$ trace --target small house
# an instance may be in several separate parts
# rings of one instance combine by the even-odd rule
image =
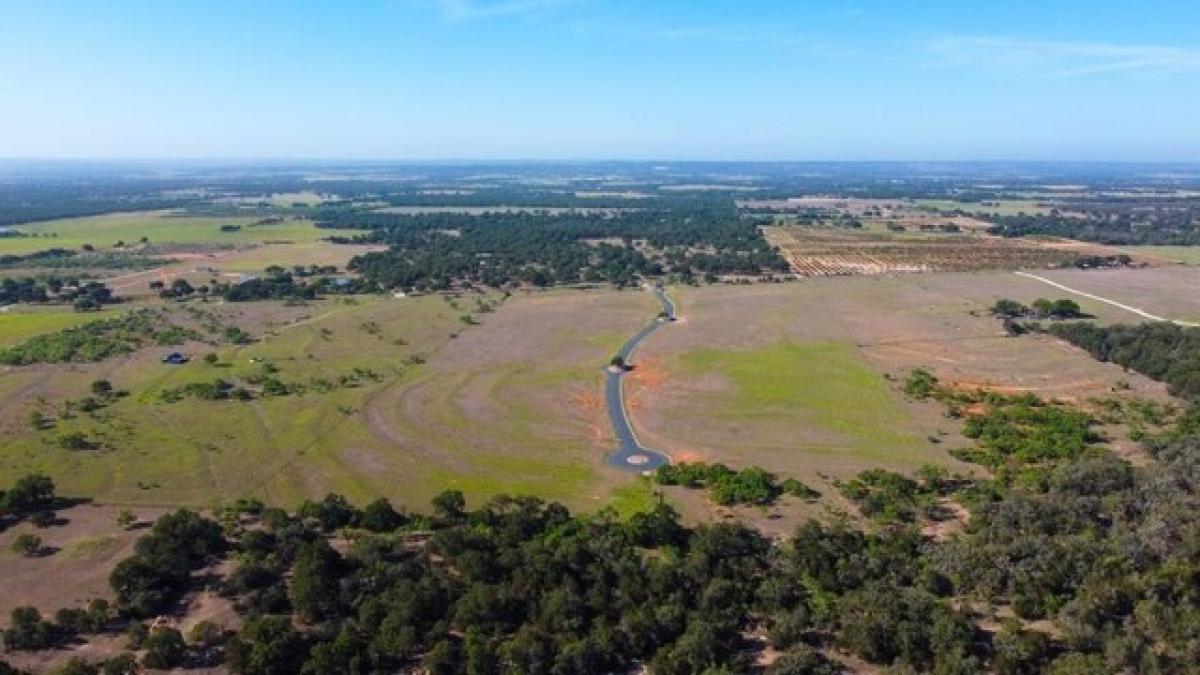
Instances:
[[[176,365],[180,365],[188,362],[189,358],[181,352],[173,352],[166,355],[160,360],[165,364]]]

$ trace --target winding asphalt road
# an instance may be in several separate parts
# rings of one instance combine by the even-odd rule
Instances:
[[[606,371],[606,401],[611,425],[618,442],[618,448],[608,456],[609,465],[620,469],[641,472],[650,471],[670,462],[668,455],[644,447],[637,439],[628,417],[623,394],[622,380],[627,370],[610,369]],[[624,343],[616,355],[629,365],[631,355],[642,341],[664,325],[676,319],[675,307],[662,288],[653,286],[652,291],[661,304],[664,314],[649,323]]]

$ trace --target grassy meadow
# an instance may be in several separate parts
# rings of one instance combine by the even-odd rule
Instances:
[[[696,392],[697,410],[717,425],[736,425],[744,439],[741,452],[747,462],[759,461],[787,466],[804,457],[820,457],[826,460],[863,466],[886,465],[916,467],[933,460],[927,440],[904,422],[910,417],[902,401],[883,377],[863,361],[853,346],[844,342],[820,341],[812,342],[784,342],[749,350],[697,349],[678,356],[678,371],[693,377],[715,375],[728,385],[714,391]],[[775,431],[786,431],[794,443],[775,450],[794,457],[773,457],[768,447],[774,443]],[[762,440],[766,453],[760,458],[751,449],[760,446]],[[756,427],[767,434],[756,439]]]
[[[354,299],[353,304],[327,299],[292,311],[304,313],[264,324],[257,312],[277,303],[252,303],[229,310],[229,323],[254,324],[261,339],[245,346],[190,343],[182,348],[194,357],[186,366],[166,366],[157,361],[164,349],[152,349],[96,364],[47,364],[7,369],[0,379],[4,433],[0,451],[0,482],[34,470],[51,473],[65,494],[86,495],[104,502],[207,505],[245,494],[256,494],[277,503],[293,504],[301,498],[331,490],[362,498],[381,493],[395,495],[401,477],[383,456],[387,449],[355,420],[365,402],[382,389],[396,386],[418,370],[411,358],[434,351],[461,327],[456,313],[436,296],[398,301],[386,296]],[[262,370],[268,363],[280,381],[304,385],[304,393],[242,401],[185,399],[167,403],[161,393],[193,382],[242,381]],[[69,420],[57,414],[62,402],[88,396],[91,381],[105,377],[127,394],[92,414],[77,413]],[[62,448],[58,440],[75,431],[98,445],[93,451]],[[356,371],[372,373],[348,386],[335,386],[319,392],[314,381],[335,381]],[[44,431],[33,431],[26,422],[34,409],[44,409],[55,421]],[[211,351],[219,356],[213,366],[198,358]]]
[[[45,307],[31,308],[24,306],[11,306],[0,312],[0,347],[5,347],[22,342],[37,335],[60,330],[98,319],[114,316],[122,310],[109,308],[102,311],[84,312],[75,312],[72,307]]]
[[[189,244],[209,246],[234,245],[241,246],[278,241],[298,243],[317,241],[329,234],[314,227],[310,220],[289,220],[268,224],[254,224],[260,217],[223,217],[193,216],[165,211],[121,213],[46,221],[20,225],[14,228],[32,236],[0,238],[0,254],[25,254],[50,248],[78,249],[87,243],[98,250],[112,248],[118,241],[132,246],[146,236],[151,244]],[[220,227],[227,224],[241,226],[240,231],[222,232]]]
[[[960,202],[952,200],[922,199],[917,199],[913,202],[919,207],[937,211],[953,211],[958,210],[971,214],[998,214],[1003,216],[1016,215],[1021,213],[1032,214],[1048,213],[1051,209],[1037,200],[1031,199],[1021,199],[989,200],[988,206],[978,202]]]

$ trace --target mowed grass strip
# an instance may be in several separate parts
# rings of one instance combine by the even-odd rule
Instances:
[[[930,460],[927,446],[916,432],[904,428],[908,413],[882,376],[868,366],[849,343],[822,341],[797,343],[785,342],[753,350],[695,350],[681,355],[680,364],[688,374],[719,373],[733,382],[732,391],[696,394],[710,399],[706,408],[714,418],[740,421],[753,432],[755,422],[777,423],[781,418],[795,421],[796,451],[837,453],[862,460],[865,467],[880,462],[918,465]]]

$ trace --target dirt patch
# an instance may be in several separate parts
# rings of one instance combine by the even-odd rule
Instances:
[[[956,501],[947,497],[939,499],[937,503],[939,508],[948,517],[927,523],[921,527],[922,534],[936,541],[945,541],[963,530],[969,522],[971,515],[969,511]]]
[[[65,523],[45,528],[35,528],[27,523],[20,523],[0,532],[0,620],[6,623],[12,608],[19,606],[35,606],[46,615],[65,607],[84,607],[91,599],[101,597],[111,600],[113,596],[108,584],[108,575],[117,562],[133,553],[134,543],[144,530],[126,530],[116,525],[116,517],[124,509],[113,506],[85,505],[58,510],[57,514]],[[26,558],[11,551],[13,539],[23,533],[31,533],[41,538],[51,553],[42,557]],[[167,511],[165,509],[134,508],[134,512],[141,522],[150,522]]]

